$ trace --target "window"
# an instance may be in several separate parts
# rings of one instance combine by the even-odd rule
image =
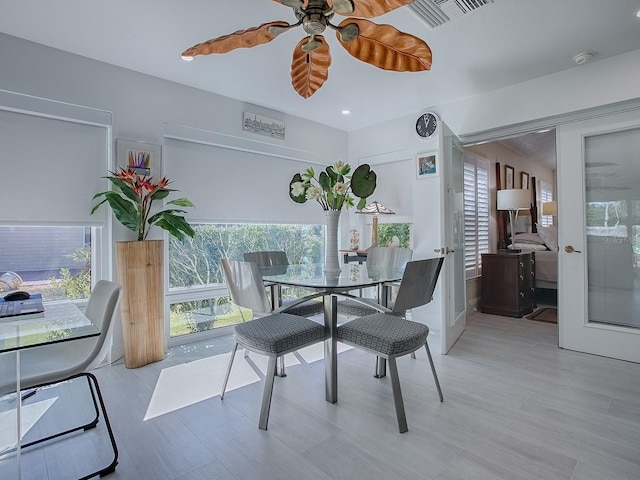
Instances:
[[[539,205],[540,211],[542,211],[541,207],[543,202],[549,202],[553,200],[552,185],[542,180],[540,182],[540,199],[542,203]],[[549,215],[540,215],[540,224],[545,227],[553,225],[553,216]]]
[[[242,260],[244,252],[270,250],[286,251],[290,264],[311,263],[322,263],[324,259],[324,225],[256,224],[199,224],[193,225],[196,235],[181,242],[173,237],[169,238],[169,292],[166,297],[169,304],[169,324],[170,336],[174,338],[189,334],[196,334],[235,324],[252,317],[231,304],[220,267],[220,259],[225,258]],[[283,297],[295,297],[301,295],[300,289],[284,288]]]
[[[464,207],[465,229],[465,268],[467,278],[479,276],[481,272],[481,253],[489,253],[489,163],[486,159],[465,153],[464,158]]]
[[[92,267],[92,236],[95,230],[90,227],[76,226],[0,226],[0,288],[0,292],[15,289],[42,294],[44,302],[67,299],[78,300],[87,299],[91,290]]]

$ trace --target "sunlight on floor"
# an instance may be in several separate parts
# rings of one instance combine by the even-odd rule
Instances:
[[[17,410],[14,408],[0,412],[0,455],[4,452],[15,448],[17,435]],[[54,397],[43,401],[27,405],[23,405],[21,409],[22,426],[21,439],[25,436],[37,422],[55,402],[58,397]]]
[[[213,397],[220,395],[223,380],[229,360],[230,352],[162,369],[144,417],[145,421]],[[244,358],[244,350],[238,349],[227,388],[230,391],[263,380],[268,358],[251,352],[248,360]],[[307,364],[324,359],[324,346],[322,342],[302,349],[296,352]],[[286,368],[300,364],[298,357],[294,354],[289,354],[284,357]],[[352,348],[339,344],[338,353]],[[259,369],[260,375],[254,369],[254,364]]]

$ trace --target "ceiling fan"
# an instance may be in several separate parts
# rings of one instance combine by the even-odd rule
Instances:
[[[302,39],[295,47],[291,66],[292,85],[298,94],[305,98],[312,96],[327,81],[331,58],[329,46],[322,34],[327,27],[335,30],[338,41],[351,56],[384,70],[417,72],[431,69],[432,54],[428,45],[422,40],[412,35],[400,31],[390,25],[377,24],[365,19],[381,15],[413,2],[413,0],[273,0],[293,9],[298,21],[292,24],[282,21],[275,21],[215,38],[196,45],[184,51],[182,57],[189,60],[198,55],[219,54],[227,53],[238,48],[248,48],[267,43],[275,39],[278,35],[301,25],[308,36]],[[337,26],[330,22],[335,14],[346,16],[351,15],[358,18],[347,17]]]

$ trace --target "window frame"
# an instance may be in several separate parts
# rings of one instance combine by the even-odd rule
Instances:
[[[465,270],[467,279],[479,277],[482,272],[481,257],[482,253],[489,253],[490,237],[490,162],[485,158],[465,152],[464,157],[464,186],[463,190],[464,198]],[[471,192],[473,192],[473,199],[469,198]]]

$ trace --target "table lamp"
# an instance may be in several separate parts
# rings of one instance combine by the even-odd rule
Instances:
[[[543,202],[542,205],[542,215],[557,216],[557,202],[555,201],[550,201],[548,202]]]
[[[373,201],[373,202],[367,205],[360,210],[355,213],[362,214],[368,214],[373,215],[372,238],[372,242],[371,246],[378,246],[378,216],[381,214],[392,214],[396,213],[392,211],[387,207],[377,201]]]
[[[525,210],[530,208],[531,194],[528,189],[507,189],[497,191],[497,210],[505,210],[509,212],[509,216],[511,236],[512,240],[510,248],[513,252],[515,250],[513,246],[515,242],[515,227],[517,220],[519,210]]]

